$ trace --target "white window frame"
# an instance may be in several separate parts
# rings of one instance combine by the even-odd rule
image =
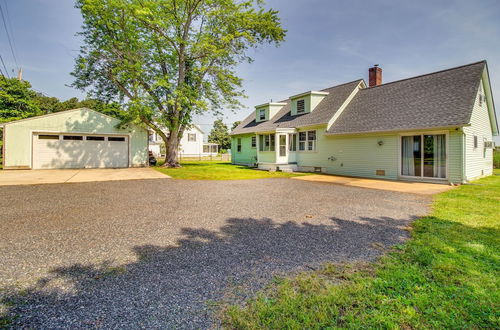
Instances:
[[[188,142],[196,142],[197,139],[196,134],[197,133],[188,133]]]
[[[266,110],[264,109],[259,109],[259,120],[266,120]]]
[[[400,178],[414,179],[419,180],[430,180],[441,181],[449,179],[449,131],[427,131],[425,132],[403,133],[399,135],[398,144],[398,174]],[[414,136],[421,135],[419,136],[428,135],[442,135],[445,134],[446,154],[446,171],[445,178],[440,178],[420,176],[407,176],[402,174],[402,165],[401,167],[402,159],[402,136]]]
[[[298,140],[297,145],[297,152],[317,152],[317,130],[307,130],[309,131],[304,131],[298,132],[297,137]],[[300,141],[300,137],[301,133],[305,134],[305,140]],[[314,140],[310,140],[310,135],[312,135],[311,132],[314,132]],[[310,150],[309,147],[311,141],[312,143],[312,147]],[[301,150],[301,145],[303,145],[304,150]]]
[[[242,152],[242,140],[241,138],[237,138],[237,152],[240,153]]]

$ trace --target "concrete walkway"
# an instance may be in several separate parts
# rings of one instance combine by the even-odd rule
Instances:
[[[440,193],[455,188],[452,186],[443,184],[439,184],[418,182],[408,182],[372,179],[348,177],[331,175],[312,175],[310,176],[294,177],[292,179],[317,182],[322,182],[365,188],[391,191],[429,195]]]
[[[141,179],[164,179],[170,177],[151,168],[121,168],[119,169],[65,169],[43,170],[6,170],[0,171],[0,186],[13,185],[31,185],[36,184],[59,183],[91,182],[100,181],[132,180]]]

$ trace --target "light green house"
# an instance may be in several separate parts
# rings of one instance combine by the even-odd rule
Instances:
[[[65,168],[103,168],[136,167],[147,166],[148,156],[148,134],[147,130],[135,125],[130,125],[126,128],[116,128],[119,120],[87,108],[81,108],[28,118],[3,124],[3,140],[4,169],[42,169]]]
[[[493,168],[493,136],[498,134],[498,127],[486,60],[476,63],[385,84],[381,84],[382,70],[377,66],[370,68],[368,88],[362,79],[322,90],[301,93],[281,102],[261,104],[237,127],[232,132],[232,163],[254,166],[268,170],[320,172],[348,176],[437,182],[442,183],[462,183],[492,174]]]

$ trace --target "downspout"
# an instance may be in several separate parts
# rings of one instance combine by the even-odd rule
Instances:
[[[260,151],[259,153],[260,148],[260,144],[259,140],[260,142],[259,136],[260,135],[256,134],[256,145],[257,157],[257,161],[256,159],[257,165],[256,163],[257,167],[260,161]]]
[[[146,155],[147,153],[146,160],[146,167],[150,167],[149,154],[150,138],[149,140],[150,134],[149,130],[147,130],[147,144]]]

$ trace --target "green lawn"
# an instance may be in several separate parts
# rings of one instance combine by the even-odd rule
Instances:
[[[176,179],[203,180],[234,180],[249,179],[272,178],[278,178],[308,175],[304,173],[293,173],[271,172],[253,169],[243,166],[233,165],[229,162],[213,161],[190,161],[181,163],[182,167],[180,168],[169,168],[155,167],[155,169]]]
[[[497,175],[482,179],[471,185],[466,185],[436,196],[431,214],[416,221],[412,227],[412,238],[404,245],[395,247],[391,252],[374,264],[326,265],[320,270],[278,280],[243,307],[231,306],[224,310],[223,322],[227,328],[283,328],[290,329],[313,328],[456,328],[500,328],[500,171],[496,170]]]

